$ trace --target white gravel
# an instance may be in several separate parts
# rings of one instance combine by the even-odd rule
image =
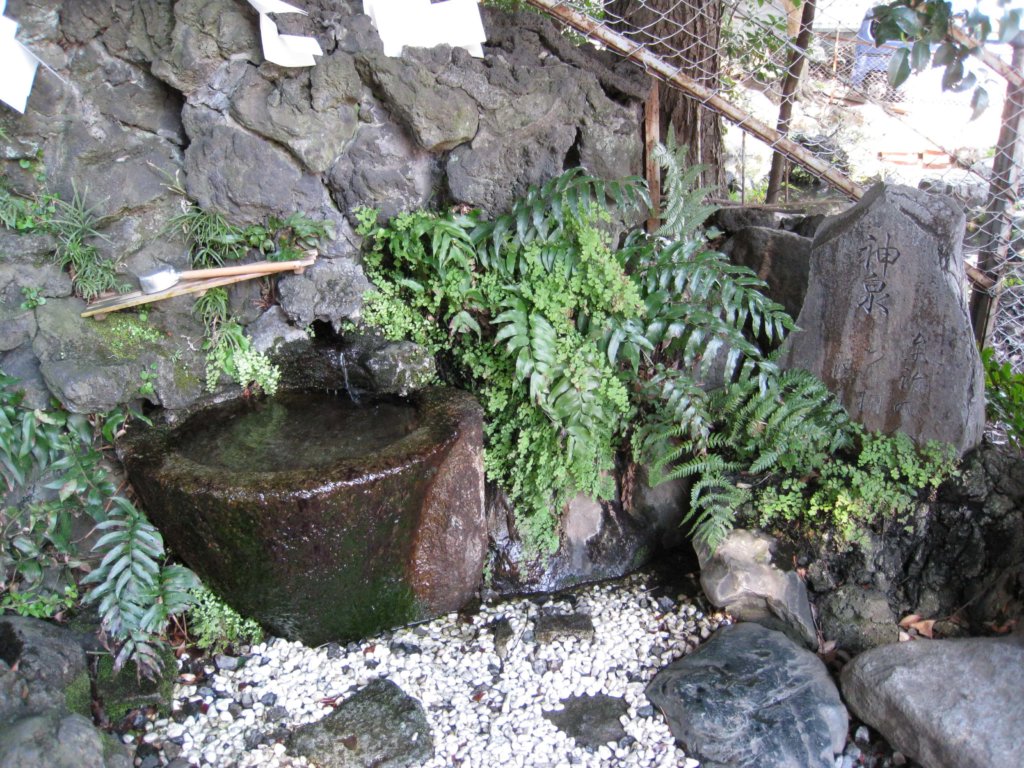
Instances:
[[[306,766],[305,759],[288,757],[280,740],[297,726],[318,720],[373,678],[386,677],[423,704],[433,732],[435,753],[426,768],[517,766],[619,766],[691,768],[699,764],[677,748],[665,722],[644,696],[645,686],[659,669],[693,649],[727,618],[719,614],[707,616],[681,596],[675,600],[651,597],[646,575],[638,575],[618,582],[588,587],[567,596],[554,596],[543,606],[528,598],[483,605],[475,615],[453,614],[426,623],[389,632],[354,645],[311,648],[276,638],[252,647],[237,670],[207,668],[208,678],[198,686],[177,683],[174,694],[175,717],[150,722],[142,740],[160,749],[161,765],[173,758],[199,766]],[[598,693],[625,698],[629,712],[622,719],[627,738],[592,751],[579,745],[542,716],[542,712],[560,709],[563,698]],[[544,646],[533,639],[533,621],[543,612],[589,614],[595,629],[593,641],[564,636]],[[505,617],[513,630],[503,659],[497,654],[492,623]],[[182,710],[205,709],[183,717]]]

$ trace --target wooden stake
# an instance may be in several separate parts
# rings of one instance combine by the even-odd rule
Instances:
[[[652,234],[660,227],[661,191],[660,167],[653,157],[653,150],[660,140],[660,104],[659,81],[652,77],[650,91],[645,104],[645,144],[646,176],[649,189],[651,204],[650,216],[647,221],[647,231]]]

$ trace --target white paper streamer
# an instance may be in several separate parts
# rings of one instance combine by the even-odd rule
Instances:
[[[479,11],[478,0],[447,0],[443,2],[432,3],[428,0],[363,0],[363,13],[370,16],[383,42],[385,55],[400,56],[403,46],[418,47],[432,47],[442,44],[463,48],[476,57],[483,57],[482,45],[486,37]]]
[[[308,15],[305,11],[280,0],[248,0],[249,4],[260,14],[260,25],[263,53],[266,60],[284,67],[307,67],[316,65],[315,56],[322,56],[323,52],[315,38],[311,37],[280,34],[276,25],[267,14],[272,13],[282,14],[287,13],[296,13]]]
[[[24,113],[40,60],[15,38],[18,25],[14,20],[3,16],[7,0],[0,0],[0,99],[19,112]]]

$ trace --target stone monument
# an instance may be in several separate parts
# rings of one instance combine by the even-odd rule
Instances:
[[[901,430],[916,441],[934,439],[953,444],[961,455],[979,443],[985,423],[983,372],[968,313],[962,250],[966,216],[955,201],[908,187],[877,184],[852,208],[823,222],[813,240],[807,295],[796,324],[801,329],[792,333],[782,357],[784,368],[805,368],[820,377],[853,416],[868,429],[888,434]]]

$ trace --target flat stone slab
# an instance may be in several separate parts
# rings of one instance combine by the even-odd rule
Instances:
[[[319,721],[298,728],[288,740],[287,749],[291,755],[307,757],[322,768],[405,768],[419,765],[433,756],[434,750],[429,723],[421,703],[406,694],[392,681],[381,678],[372,681],[338,707],[335,711]]]
[[[591,749],[595,749],[610,742],[617,742],[627,735],[619,718],[627,714],[628,706],[623,698],[600,694],[592,696],[586,695],[572,697],[560,700],[564,708],[560,711],[545,711],[543,716],[564,732],[570,736],[580,745]]]
[[[543,614],[536,619],[534,629],[536,642],[540,644],[549,644],[561,639],[575,638],[585,642],[593,640],[595,629],[591,617],[586,614]]]
[[[848,716],[827,670],[817,656],[793,642],[784,634],[751,622],[720,628],[705,645],[657,673],[645,693],[664,714],[674,736],[683,744],[685,751],[700,760],[703,768],[833,768],[846,742]]]
[[[858,717],[882,733],[893,746],[928,768],[1018,768],[1024,759],[1024,637],[1006,639],[976,638],[956,640],[925,640],[881,646],[858,656],[844,668],[841,677],[843,695]]]

